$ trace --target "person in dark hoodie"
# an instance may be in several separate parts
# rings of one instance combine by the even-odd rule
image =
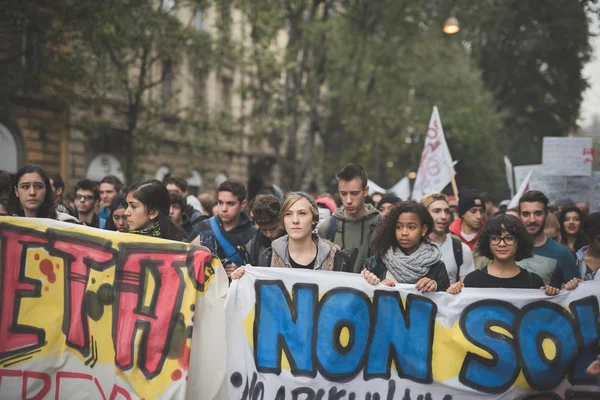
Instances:
[[[186,199],[181,193],[173,191],[169,192],[170,198],[170,204],[169,215],[174,224],[184,231],[187,239],[192,234],[193,228],[193,224],[187,213],[189,210]]]
[[[280,202],[274,195],[268,194],[263,195],[258,195],[254,200],[252,207],[252,213],[254,222],[258,229],[254,237],[246,244],[247,258],[247,262],[254,266],[270,266],[271,262],[272,249],[271,246],[272,242],[282,236],[285,232],[281,226],[279,217],[280,211]]]
[[[382,284],[395,287],[395,283],[410,284],[415,284],[418,291],[425,292],[446,291],[450,286],[449,279],[446,268],[441,258],[442,254],[439,247],[429,242],[428,235],[432,232],[434,225],[433,219],[424,205],[413,201],[403,201],[394,206],[383,219],[375,231],[372,243],[372,249],[375,255],[367,260],[362,274],[367,280],[371,281],[373,275],[380,279]]]
[[[293,192],[286,197],[281,207],[280,218],[281,228],[286,230],[287,234],[272,242],[272,257],[270,266],[274,268],[290,268],[331,271],[339,270],[338,266],[340,251],[340,247],[326,240],[320,238],[314,231],[319,218],[318,207],[313,197],[304,192]],[[241,267],[232,273],[231,278],[238,279],[245,274],[245,267]]]
[[[370,247],[371,237],[377,225],[379,218],[379,211],[373,206],[364,203],[368,193],[368,175],[362,166],[354,164],[348,164],[336,175],[338,182],[338,191],[343,205],[336,210],[332,217],[321,222],[318,226],[318,233],[320,237],[339,245],[341,249],[351,253],[351,272],[360,273],[367,258],[371,256]]]
[[[170,193],[179,193],[186,201],[186,206],[182,211],[184,215],[187,215],[187,219],[192,226],[202,221],[203,214],[201,210],[202,208],[200,201],[194,196],[190,195],[188,191],[189,187],[186,181],[182,176],[172,175],[165,178],[164,183]]]
[[[218,209],[218,215],[214,216],[195,225],[191,236],[191,243],[203,245],[220,258],[228,276],[238,267],[247,263],[245,245],[255,234],[257,229],[253,225],[250,219],[242,210],[246,205],[246,189],[243,183],[237,180],[229,179],[220,184],[217,191]]]

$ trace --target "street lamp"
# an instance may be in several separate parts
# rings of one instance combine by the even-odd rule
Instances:
[[[449,35],[457,33],[460,29],[458,21],[454,16],[450,16],[444,23],[443,32]]]

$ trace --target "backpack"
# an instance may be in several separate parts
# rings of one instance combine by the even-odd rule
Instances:
[[[329,220],[329,224],[328,231],[326,237],[327,240],[335,244],[335,237],[338,232],[341,233],[344,231],[337,229],[337,219],[334,215]],[[356,258],[358,254],[358,249],[349,250],[345,249],[342,249],[342,252],[347,252],[349,257],[351,257],[353,265]],[[381,216],[379,216],[376,222],[371,224],[369,231],[369,238],[370,238],[380,220],[381,220]],[[371,245],[368,246],[367,258],[371,257]]]
[[[461,240],[458,239],[454,237],[451,237],[453,252],[455,260],[457,267],[457,280],[461,279],[460,278],[460,268],[463,263],[464,259],[463,255],[462,244]]]

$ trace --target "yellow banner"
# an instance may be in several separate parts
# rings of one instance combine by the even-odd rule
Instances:
[[[72,225],[51,220],[4,217],[0,219],[0,391],[2,398],[19,399],[68,398],[121,399],[185,398],[189,369],[195,311],[215,280],[223,281],[220,262],[205,249],[181,243]]]

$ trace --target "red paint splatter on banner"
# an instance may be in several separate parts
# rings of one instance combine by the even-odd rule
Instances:
[[[47,292],[49,291],[49,287],[47,286],[43,289]]]
[[[171,379],[174,381],[177,381],[182,378],[182,373],[180,369],[173,371],[171,375]]]
[[[40,270],[48,279],[49,283],[54,283],[56,280],[56,275],[53,270],[53,265],[51,261],[47,259],[45,259],[40,262]]]
[[[185,346],[185,347],[182,354],[178,359],[179,364],[183,369],[187,370],[189,366],[189,363],[191,351],[191,347],[186,345]]]
[[[35,254],[34,257],[34,258],[37,262],[38,260],[39,262],[40,256],[39,254]]]
[[[58,264],[56,264],[56,268],[57,270],[60,269],[60,265]]]

